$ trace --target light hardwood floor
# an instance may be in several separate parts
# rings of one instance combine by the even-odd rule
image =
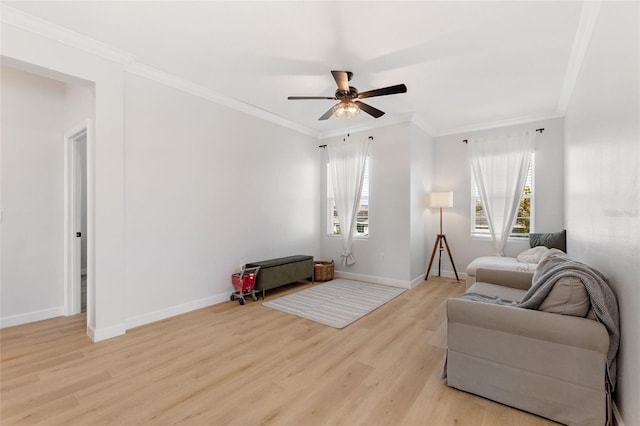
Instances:
[[[0,334],[1,354],[0,422],[4,425],[16,424],[87,425],[102,424],[303,425],[551,425],[555,423],[446,386],[440,377],[446,339],[444,302],[449,297],[461,295],[465,284],[441,278],[432,278],[342,330],[335,329],[264,307],[260,303],[249,301],[243,307],[234,302],[224,303],[130,330],[123,336],[93,344],[85,334],[85,316],[63,317],[2,330]],[[268,294],[268,299],[309,286],[298,285]]]

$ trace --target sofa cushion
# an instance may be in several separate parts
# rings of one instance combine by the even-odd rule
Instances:
[[[590,300],[587,292],[582,282],[577,277],[564,277],[559,279],[540,306],[538,310],[546,312],[583,317],[587,316],[590,306]]]
[[[481,282],[475,282],[465,293],[473,293],[491,297],[496,297],[507,303],[512,302],[519,302],[527,291],[499,285]]]
[[[541,257],[537,265],[536,270],[541,270],[552,257],[558,256],[562,256],[566,257],[566,253],[558,249],[553,248],[546,251]]]
[[[535,271],[537,264],[524,263],[520,262],[514,257],[483,256],[477,258],[470,262],[466,269],[467,275],[475,277],[477,268],[490,269],[506,270],[517,271]]]
[[[493,269],[478,268],[476,271],[476,282],[489,283],[506,287],[514,288],[522,290],[528,290],[531,286],[534,272],[516,271]]]
[[[529,233],[529,239],[530,247],[543,246],[550,248],[556,248],[566,253],[566,230],[558,232],[554,233]]]
[[[516,258],[518,262],[525,263],[538,263],[542,257],[549,249],[544,246],[537,246],[526,250],[520,253]]]

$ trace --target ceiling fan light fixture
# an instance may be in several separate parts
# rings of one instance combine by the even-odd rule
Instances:
[[[333,107],[333,111],[334,115],[338,118],[342,118],[349,119],[354,117],[358,115],[360,111],[360,109],[357,104],[350,100],[343,100],[337,104]]]
[[[407,92],[407,88],[405,84],[399,84],[363,92],[359,92],[356,88],[348,85],[353,73],[349,71],[331,71],[333,77],[338,87],[334,96],[330,97],[324,96],[288,96],[289,100],[324,99],[341,101],[326,111],[318,120],[327,120],[333,115],[338,118],[350,119],[355,117],[361,110],[376,119],[381,117],[386,113],[366,103],[360,101],[360,99],[397,94]]]

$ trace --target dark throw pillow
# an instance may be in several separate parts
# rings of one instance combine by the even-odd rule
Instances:
[[[530,233],[529,236],[530,247],[544,246],[550,249],[555,248],[561,250],[566,253],[566,230],[554,233]]]

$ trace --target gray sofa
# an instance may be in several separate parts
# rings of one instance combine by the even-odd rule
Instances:
[[[534,310],[462,299],[448,299],[447,304],[447,327],[448,350],[446,370],[447,385],[569,425],[605,425],[610,417],[609,396],[606,383],[607,353],[609,349],[609,336],[604,326],[594,319],[588,300],[586,306],[579,287],[574,285],[562,287],[556,286],[554,290],[569,296],[559,302],[557,294],[548,296],[540,310]],[[519,301],[530,286],[533,273],[512,271],[477,269],[476,282],[466,292],[497,297],[503,300]]]

